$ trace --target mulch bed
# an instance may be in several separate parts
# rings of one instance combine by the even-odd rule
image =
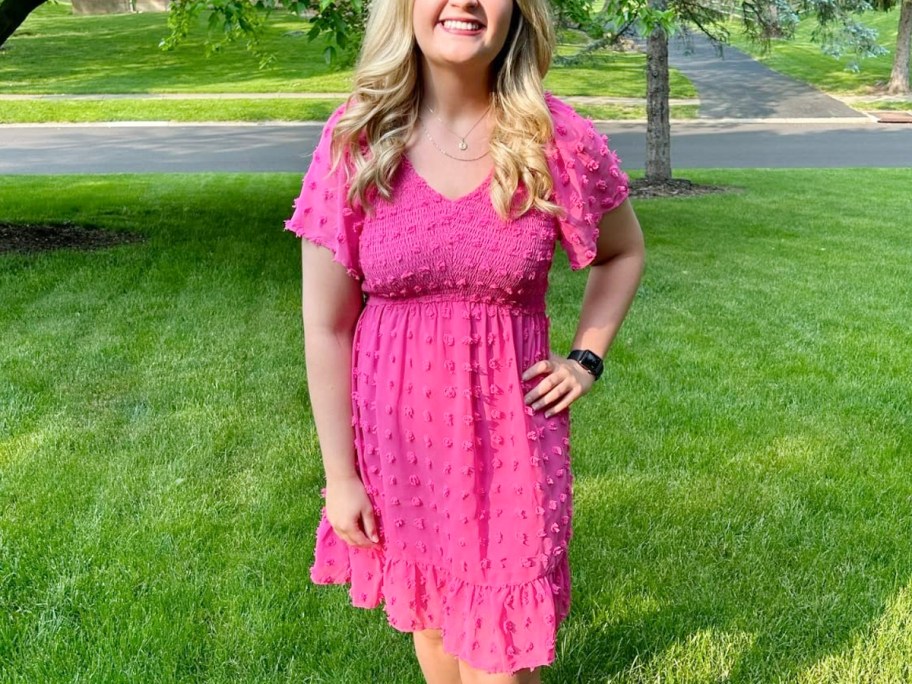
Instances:
[[[135,243],[145,241],[145,236],[135,233],[114,231],[90,226],[82,226],[68,223],[58,224],[13,224],[0,222],[0,253],[12,252],[33,253],[59,249],[96,250],[122,244]]]
[[[699,196],[738,191],[730,187],[697,184],[685,179],[673,179],[666,181],[648,181],[644,179],[635,179],[630,181],[630,196],[634,198],[657,198]]]

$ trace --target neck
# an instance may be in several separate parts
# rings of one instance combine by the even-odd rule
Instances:
[[[434,65],[422,59],[423,104],[430,106],[441,119],[454,126],[471,126],[480,118],[491,103],[488,72],[481,73],[451,70]]]

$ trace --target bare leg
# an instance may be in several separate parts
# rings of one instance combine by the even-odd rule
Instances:
[[[445,652],[442,645],[442,632],[438,629],[427,629],[413,632],[413,636],[417,657],[427,684],[461,684],[459,662],[457,658]]]
[[[531,672],[527,667],[512,674],[491,674],[484,671],[475,669],[463,661],[459,659],[459,668],[462,684],[540,684],[541,667],[537,667]]]

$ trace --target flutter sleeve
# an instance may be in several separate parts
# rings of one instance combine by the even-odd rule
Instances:
[[[334,171],[330,172],[332,161],[330,150],[333,128],[344,112],[347,104],[343,104],[333,112],[324,126],[318,145],[313,153],[310,165],[303,179],[301,194],[293,202],[294,211],[291,217],[285,221],[285,229],[300,237],[327,248],[332,252],[334,260],[344,266],[348,274],[359,281],[363,279],[358,252],[360,228],[363,224],[363,215],[361,211],[350,206],[346,200],[348,184],[345,173],[346,156]]]
[[[545,96],[554,124],[554,138],[547,150],[548,161],[554,183],[554,201],[565,209],[565,215],[558,219],[560,243],[567,253],[572,270],[578,270],[590,264],[595,257],[601,217],[621,204],[629,195],[629,178],[620,168],[620,159],[608,146],[608,136],[597,132],[590,118],[584,118],[569,105],[547,91]]]

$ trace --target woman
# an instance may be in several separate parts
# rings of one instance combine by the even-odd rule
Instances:
[[[390,625],[412,634],[420,667],[429,684],[539,682],[541,667],[553,662],[557,629],[570,608],[570,579],[567,551],[571,535],[572,487],[569,405],[589,391],[601,372],[601,361],[631,304],[643,269],[643,238],[617,158],[589,121],[541,87],[555,42],[546,0],[374,0],[350,98],[327,121],[287,227],[302,239],[303,313],[308,384],[326,474],[325,505],[317,532],[313,582],[350,585],[352,605],[371,609],[383,603]],[[573,270],[592,265],[570,358],[550,352],[545,297],[555,243],[566,249]]]

